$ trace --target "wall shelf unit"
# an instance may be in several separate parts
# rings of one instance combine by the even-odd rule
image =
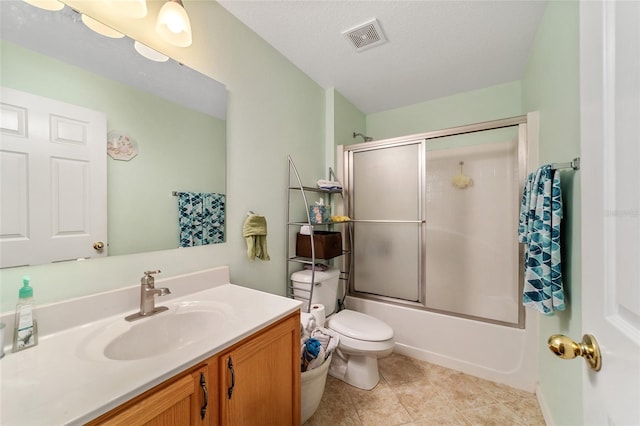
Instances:
[[[308,208],[315,200],[310,200],[308,196],[321,197],[325,205],[335,207],[330,203],[337,201],[343,202],[343,189],[326,189],[303,185],[300,176],[291,156],[288,156],[288,165],[289,169],[288,178],[287,203],[286,250],[286,266],[287,296],[304,302],[302,310],[306,312],[311,312],[313,291],[315,286],[310,284],[308,288],[294,287],[290,278],[292,273],[306,267],[311,268],[311,282],[315,283],[316,268],[311,266],[321,264],[331,266],[332,261],[336,263],[333,267],[340,267],[340,279],[344,284],[346,290],[350,274],[348,269],[351,264],[350,259],[340,262],[344,258],[350,256],[351,226],[351,221],[335,222],[326,219],[319,223],[313,221]],[[337,252],[332,252],[327,256],[323,254],[323,248],[319,239],[325,231],[338,232],[342,248]],[[298,234],[302,226],[309,226],[310,251],[303,256],[297,253]],[[342,307],[343,297],[337,301],[339,311]],[[293,196],[298,196],[298,200],[292,200]],[[329,174],[335,178],[331,169]]]

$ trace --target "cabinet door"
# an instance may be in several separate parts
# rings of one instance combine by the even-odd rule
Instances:
[[[224,353],[219,357],[221,423],[225,425],[300,425],[300,377],[299,314],[296,313],[248,339],[241,342]]]
[[[211,412],[215,407],[209,403],[208,391],[209,385],[208,367],[204,365],[164,384],[156,387],[109,413],[88,424],[91,425],[117,425],[130,426],[134,425],[157,426],[182,426],[209,425],[209,420],[212,416]]]

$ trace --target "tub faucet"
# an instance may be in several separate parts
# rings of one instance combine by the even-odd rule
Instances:
[[[164,306],[155,307],[155,295],[162,296],[172,294],[168,288],[155,288],[154,283],[155,285],[153,274],[160,273],[160,269],[154,271],[145,271],[144,275],[141,279],[140,306],[140,311],[134,314],[125,317],[125,320],[132,321],[159,313],[160,312],[168,310],[168,308]]]

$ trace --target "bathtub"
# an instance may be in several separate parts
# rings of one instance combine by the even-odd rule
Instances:
[[[537,347],[538,325],[532,312],[527,312],[524,329],[504,326],[426,311],[384,302],[348,296],[346,300],[347,308],[368,314],[385,322],[394,329],[396,345],[394,352],[530,392],[534,392],[537,382]]]

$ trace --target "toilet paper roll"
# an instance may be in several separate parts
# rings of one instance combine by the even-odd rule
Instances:
[[[311,308],[311,313],[315,319],[316,326],[320,327],[324,327],[325,321],[325,309],[324,305],[320,304],[314,304]]]
[[[303,235],[310,235],[310,226],[308,225],[302,225],[300,229],[300,234]]]

